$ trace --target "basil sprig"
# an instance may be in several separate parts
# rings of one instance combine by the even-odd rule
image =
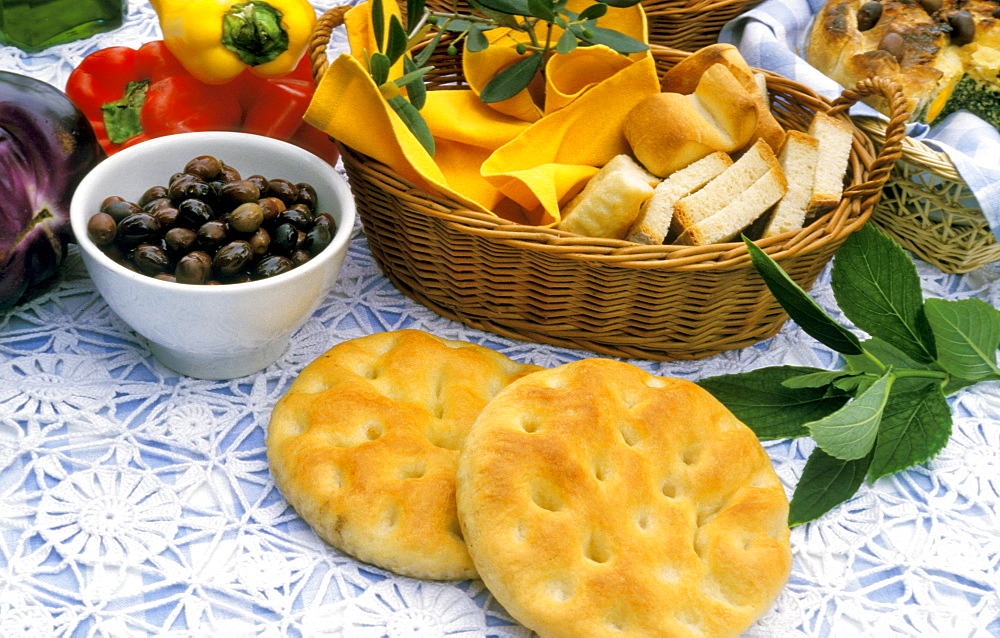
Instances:
[[[868,223],[846,240],[834,257],[830,285],[842,314],[871,337],[863,341],[823,311],[767,254],[745,239],[753,264],[780,305],[806,333],[843,356],[844,369],[835,371],[804,367],[780,366],[702,379],[698,384],[712,393],[763,440],[810,436],[817,445],[806,463],[791,500],[789,524],[793,526],[816,519],[852,497],[863,484],[930,460],[945,446],[951,434],[952,416],[946,396],[976,382],[1000,379],[996,356],[1000,343],[1000,311],[980,299],[924,299],[916,268],[901,247]]]

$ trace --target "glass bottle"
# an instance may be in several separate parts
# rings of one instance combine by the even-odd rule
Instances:
[[[120,27],[123,22],[127,4],[126,0],[0,0],[0,44],[17,47],[28,52],[35,52],[51,46],[81,39]]]

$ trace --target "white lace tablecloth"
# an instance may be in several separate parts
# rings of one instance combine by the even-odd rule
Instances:
[[[111,312],[93,287],[76,252],[72,252],[59,282],[40,298],[0,315],[0,633],[1,637],[94,636],[259,636],[430,637],[529,636],[476,581],[453,584],[406,579],[354,560],[320,541],[275,490],[265,457],[264,432],[273,405],[305,365],[339,341],[405,326],[488,345],[521,362],[552,366],[580,358],[588,353],[508,340],[446,320],[402,296],[379,272],[359,226],[338,283],[280,361],[259,374],[226,383],[183,378],[156,363],[144,343]],[[862,487],[856,497],[816,522],[793,529],[794,571],[770,613],[745,634],[757,637],[1000,637],[1000,383],[983,383],[953,396],[954,435],[939,456],[925,465]],[[838,359],[789,322],[774,338],[756,346],[693,362],[633,362],[652,372],[692,379],[780,364],[835,367]],[[133,1],[124,28],[33,55],[0,46],[0,69],[32,75],[63,88],[69,71],[92,49],[119,44],[134,46],[161,36],[150,6]],[[953,299],[975,296],[1000,303],[1000,270],[986,267],[965,276],[946,275],[918,261],[926,294]],[[808,441],[766,444],[790,495],[812,446]],[[836,313],[827,271],[813,290],[822,306]],[[313,2],[319,11],[339,3]]]

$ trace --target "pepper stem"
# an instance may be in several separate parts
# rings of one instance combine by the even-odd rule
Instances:
[[[272,61],[288,50],[289,40],[287,32],[281,25],[283,13],[268,3],[255,0],[233,4],[223,17],[223,31],[222,44],[237,55],[245,64],[252,66],[261,65]]]
[[[114,144],[120,144],[134,136],[143,133],[140,116],[142,107],[145,101],[147,90],[150,84],[150,80],[128,81],[123,95],[119,100],[103,104],[101,109],[107,135],[110,142]]]

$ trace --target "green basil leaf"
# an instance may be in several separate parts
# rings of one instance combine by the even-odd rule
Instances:
[[[435,143],[432,135],[426,122],[415,107],[402,96],[395,96],[387,101],[393,109],[400,117],[419,142],[432,157],[435,151]]]
[[[511,98],[527,87],[534,77],[539,68],[542,61],[542,54],[535,52],[530,55],[498,73],[481,89],[480,98],[484,103],[495,103]]]
[[[897,379],[883,413],[869,474],[870,480],[875,480],[924,462],[936,455],[947,444],[952,428],[952,418],[950,408],[939,384],[932,379],[910,377]]]
[[[475,0],[468,0],[470,7],[495,22],[498,26],[515,30],[521,30],[521,24],[510,14],[494,10],[484,6]]]
[[[578,16],[579,20],[597,19],[605,15],[608,9],[608,4],[602,2],[598,2],[586,8]]]
[[[477,52],[482,51],[488,48],[489,43],[482,29],[479,25],[473,25],[469,31],[466,39],[465,50],[472,52]]]
[[[498,12],[510,15],[531,16],[533,15],[530,10],[526,0],[477,0],[478,4],[488,9]]]
[[[388,43],[386,49],[386,54],[389,59],[391,64],[395,64],[406,51],[408,44],[408,39],[405,30],[399,18],[395,15],[390,16]]]
[[[562,33],[556,44],[556,51],[560,54],[566,54],[571,52],[577,48],[578,41],[572,32],[567,30]]]
[[[1000,312],[985,301],[971,298],[963,300],[928,299],[925,303],[925,311],[937,344],[938,364],[947,372],[960,378],[970,380],[997,379],[1000,372],[997,367],[997,349],[1000,344]]]
[[[407,32],[411,34],[420,22],[424,15],[425,9],[425,0],[406,0],[407,18]]]
[[[891,344],[915,361],[927,363],[935,360],[934,337],[923,311],[923,297],[919,278],[915,266],[900,245],[885,235],[870,224],[866,224],[846,240],[834,257],[831,275],[831,287],[840,309],[860,329]]]
[[[806,424],[822,418],[838,410],[847,400],[842,397],[827,397],[822,388],[804,388],[794,389],[783,386],[784,380],[820,371],[815,368],[788,366],[778,366],[758,369],[750,372],[709,377],[696,382],[727,407],[738,419],[752,429],[761,440],[769,440],[798,437],[808,435]]]
[[[753,264],[769,289],[782,307],[797,324],[808,334],[823,344],[842,354],[863,354],[859,339],[846,328],[827,315],[813,299],[768,255],[748,239],[744,238]]]
[[[830,455],[843,460],[854,460],[866,456],[874,445],[883,411],[886,405],[894,376],[888,371],[865,391],[839,410],[806,426],[817,445]]]
[[[649,46],[637,39],[614,30],[600,27],[592,27],[590,30],[590,35],[587,39],[588,43],[604,45],[618,53],[625,55],[644,51],[648,50]]]
[[[533,16],[549,22],[554,21],[556,15],[553,9],[552,4],[549,0],[527,0],[527,5]]]
[[[835,507],[852,498],[863,483],[871,460],[871,455],[854,460],[846,461],[830,456],[820,448],[815,448],[806,462],[790,503],[789,525],[794,526],[814,520],[825,514]]]
[[[372,0],[371,13],[371,26],[378,52],[384,51],[384,17],[383,0]]]
[[[382,53],[375,53],[370,57],[371,73],[372,77],[375,83],[380,86],[388,80],[391,64],[389,57]]]
[[[423,108],[426,101],[427,90],[422,78],[432,67],[417,67],[413,60],[408,56],[404,58],[404,68],[405,74],[394,82],[401,87],[406,86],[409,101],[418,111]]]

